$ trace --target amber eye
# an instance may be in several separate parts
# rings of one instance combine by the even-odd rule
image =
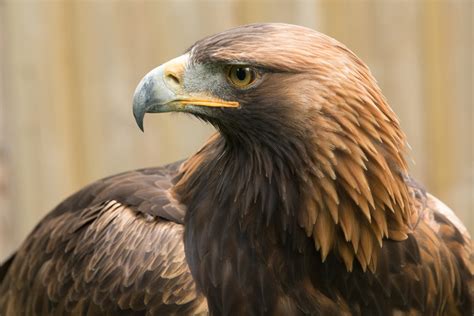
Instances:
[[[255,80],[257,76],[256,71],[249,67],[237,65],[233,65],[228,67],[227,72],[227,78],[235,87],[240,88],[245,88],[252,84]]]

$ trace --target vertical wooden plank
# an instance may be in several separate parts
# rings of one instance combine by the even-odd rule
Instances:
[[[63,32],[61,5],[54,3],[34,3],[6,2],[4,7],[5,47],[4,53],[5,77],[9,79],[4,82],[4,99],[10,119],[6,122],[6,134],[8,138],[7,150],[11,168],[10,177],[11,206],[10,211],[14,216],[11,223],[15,228],[11,241],[16,245],[38,221],[40,217],[74,189],[75,170],[71,164],[71,153],[74,145],[69,138],[74,127],[68,121],[68,106],[74,106],[70,99],[70,92],[66,59],[64,53],[62,38],[68,37]]]
[[[21,5],[5,2],[3,9],[3,26],[5,31],[3,56],[4,60],[4,77],[10,79],[4,82],[4,91],[3,102],[9,107],[4,110],[9,112],[9,120],[5,122],[5,133],[10,140],[6,145],[6,149],[10,158],[12,171],[9,183],[12,195],[12,210],[18,210],[19,214],[11,217],[11,225],[15,226],[17,231],[25,231],[29,225],[25,224],[31,217],[32,213],[25,210],[33,205],[19,201],[21,196],[25,199],[31,200],[35,199],[34,188],[32,177],[35,171],[28,158],[34,155],[39,135],[32,132],[35,110],[29,113],[25,106],[30,100],[22,93],[23,87],[28,87],[28,92],[38,99],[38,94],[31,86],[31,77],[35,76],[36,72],[32,71],[29,63],[20,54],[21,50],[15,51],[23,45],[26,46],[32,34],[16,24],[27,19],[27,12],[21,12]],[[19,242],[16,234],[10,237],[12,244]],[[22,224],[19,220],[19,216],[25,218]],[[19,190],[27,190],[20,195]],[[31,139],[34,143],[30,144]]]
[[[375,46],[374,74],[383,92],[392,108],[399,118],[403,130],[407,136],[408,142],[412,148],[407,154],[408,161],[415,161],[410,165],[410,174],[423,183],[427,180],[427,171],[425,162],[427,158],[426,134],[424,117],[426,109],[423,97],[423,87],[422,83],[423,77],[421,46],[419,39],[419,22],[420,6],[418,2],[404,1],[398,2],[377,2],[373,22]]]
[[[9,194],[8,190],[10,181],[8,172],[9,170],[8,159],[6,147],[7,139],[5,123],[6,119],[6,113],[4,98],[5,72],[5,59],[4,55],[5,43],[5,3],[0,2],[0,263],[3,259],[4,255],[8,255],[12,250],[12,246],[9,241],[9,237],[12,232],[11,217],[9,209]]]
[[[450,131],[446,140],[447,144],[440,143],[435,139],[430,140],[433,146],[442,146],[445,152],[448,166],[436,166],[449,174],[449,181],[442,178],[438,181],[443,181],[438,189],[440,197],[453,209],[473,232],[474,224],[474,158],[473,137],[474,133],[473,116],[474,97],[473,93],[474,55],[473,45],[474,41],[474,1],[452,1],[439,7],[441,11],[439,16],[441,25],[445,32],[441,34],[441,50],[445,55],[438,56],[436,63],[442,64],[440,81],[446,93],[446,103],[441,104],[442,108],[441,126],[436,121],[430,124],[430,129],[437,129],[444,134],[446,130]]]
[[[294,19],[295,8],[293,7],[291,3],[285,2],[274,2],[273,5],[267,1],[252,1],[242,0],[235,3],[236,16],[237,20],[240,25],[261,22],[282,22],[291,23]]]
[[[336,39],[344,44],[357,55],[373,69],[374,51],[375,14],[374,2],[370,1],[346,1],[321,1],[322,16],[322,32]]]
[[[451,116],[446,105],[451,103],[451,92],[446,89],[449,85],[446,79],[448,56],[448,48],[446,45],[448,23],[444,20],[443,5],[439,2],[426,2],[422,15],[422,29],[423,53],[425,62],[423,66],[425,74],[424,81],[424,87],[425,101],[427,105],[426,117],[430,132],[429,137],[427,141],[432,145],[427,148],[428,156],[431,158],[425,162],[428,164],[429,171],[428,178],[434,193],[442,193],[452,182],[452,165],[450,159],[453,148],[452,143],[448,141],[454,137],[453,131],[448,127],[453,125],[451,121]]]
[[[240,25],[252,23],[275,22],[297,24],[313,28],[318,28],[320,19],[317,9],[317,1],[306,0],[288,1],[271,1],[267,0],[261,1],[239,0],[234,2],[234,9],[236,20],[239,26]]]
[[[429,169],[429,183],[433,193],[437,195],[449,205],[461,218],[472,231],[474,225],[473,218],[474,192],[473,188],[474,178],[472,136],[472,106],[473,102],[472,91],[473,81],[472,77],[473,51],[472,45],[473,39],[473,3],[468,1],[451,2],[426,2],[422,17],[423,25],[423,49],[425,64],[424,88],[427,106],[426,117],[429,133],[427,141],[429,158],[426,162]]]

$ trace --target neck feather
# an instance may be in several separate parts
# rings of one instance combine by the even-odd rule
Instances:
[[[412,202],[404,177],[406,170],[402,152],[404,137],[398,131],[398,122],[391,120],[371,120],[372,116],[352,118],[327,112],[314,119],[318,129],[309,139],[283,138],[273,144],[252,143],[251,138],[244,142],[229,142],[228,138],[216,133],[202,149],[183,165],[175,191],[184,203],[197,198],[207,199],[222,206],[214,209],[228,209],[229,217],[234,218],[241,230],[247,232],[250,242],[257,240],[262,229],[269,230],[283,242],[291,242],[295,250],[300,250],[310,237],[324,262],[330,251],[343,260],[348,271],[352,271],[355,258],[364,270],[368,269],[375,271],[377,259],[384,238],[404,240],[409,232],[412,212]]]

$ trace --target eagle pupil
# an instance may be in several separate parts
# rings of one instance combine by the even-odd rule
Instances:
[[[247,68],[237,68],[236,71],[236,76],[240,81],[244,81],[246,79],[247,73]]]

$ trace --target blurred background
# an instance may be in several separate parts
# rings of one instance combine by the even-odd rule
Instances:
[[[161,63],[180,54],[198,39],[234,26],[255,22],[285,22],[303,25],[321,31],[343,42],[369,65],[389,102],[399,117],[413,149],[410,154],[412,174],[454,210],[473,234],[474,229],[473,76],[474,71],[473,22],[474,1],[253,1],[0,1],[0,262],[14,250],[42,217],[63,199],[86,184],[99,178],[126,170],[162,164],[186,157],[199,148],[213,129],[188,116],[167,114],[146,117],[146,133],[141,133],[135,124],[131,111],[131,100],[135,87],[144,74]]]

